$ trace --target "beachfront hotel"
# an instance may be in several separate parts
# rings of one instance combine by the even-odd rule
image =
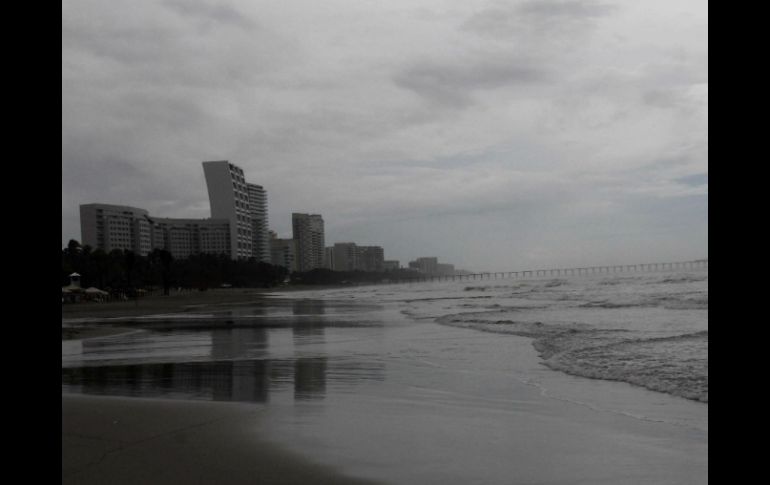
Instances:
[[[105,204],[85,204],[80,206],[81,232],[82,243],[96,249],[101,249],[107,252],[114,250],[128,250],[144,255],[155,249],[166,249],[176,258],[184,258],[198,253],[230,254],[230,236],[229,221],[225,219],[186,219],[158,218],[150,216],[147,210],[133,207]]]
[[[265,189],[259,185],[247,183],[249,202],[249,206],[251,221],[252,245],[252,252],[257,261],[272,263],[270,244],[270,240],[268,224],[267,201],[267,195]]]
[[[315,214],[293,213],[292,218],[293,239],[296,241],[296,263],[298,271],[303,272],[318,268],[324,268],[324,262],[325,245],[324,236],[324,222],[321,215]]]
[[[81,240],[83,244],[109,252],[116,249],[121,250],[130,250],[142,254],[150,252],[153,248],[151,222],[147,210],[126,206],[93,203],[80,205]]]
[[[225,219],[185,219],[163,218],[152,218],[153,240],[154,247],[166,249],[176,258],[184,258],[201,253],[230,255],[230,223]]]
[[[439,263],[437,257],[421,257],[408,263],[408,268],[414,270],[426,275],[441,276],[449,276],[461,273],[457,270],[456,270],[453,264]]]
[[[212,218],[227,219],[230,223],[230,254],[233,259],[247,259],[253,256],[252,223],[248,189],[242,169],[225,160],[223,161],[206,161],[202,163],[208,191]]]
[[[291,238],[278,238],[276,233],[269,230],[270,238],[271,261],[273,265],[282,266],[291,272],[297,271],[296,257],[297,251],[297,245],[295,240]]]
[[[336,243],[331,247],[327,247],[325,251],[326,257],[326,268],[337,271],[355,271],[380,272],[384,270],[384,251],[382,247],[378,246],[360,246],[352,242],[346,242],[342,243]]]
[[[226,161],[208,161],[202,163],[208,190],[212,217],[208,219],[181,219],[152,217],[145,209],[126,206],[93,203],[80,205],[81,243],[109,252],[115,249],[132,251],[144,255],[155,249],[166,249],[176,258],[184,258],[200,253],[224,254],[233,259],[247,259],[254,257],[259,261],[271,263],[270,243],[268,233],[267,200],[266,192],[262,186],[246,183],[242,169]]]

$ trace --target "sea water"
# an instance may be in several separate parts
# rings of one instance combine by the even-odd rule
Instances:
[[[552,369],[583,377],[619,381],[701,402],[708,402],[708,269],[676,272],[596,274],[554,278],[508,279],[487,279],[420,283],[390,287],[373,287],[364,292],[338,290],[326,292],[326,297],[395,302],[401,305],[403,313],[415,319],[433,319],[440,324],[477,330],[530,337],[544,364]]]

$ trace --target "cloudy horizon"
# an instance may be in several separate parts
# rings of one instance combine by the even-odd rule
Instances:
[[[203,218],[211,216],[201,162],[226,159],[244,169],[246,181],[266,187],[270,227],[282,237],[291,237],[291,212],[320,213],[326,222],[326,245],[347,241],[384,247],[386,259],[398,259],[402,265],[420,256],[434,256],[465,270],[486,271],[684,260],[708,257],[708,14],[705,2],[656,0],[647,2],[574,0],[376,2],[372,1],[280,2],[180,0],[117,2],[66,0],[62,5],[62,245],[80,237],[79,204],[102,203],[139,207],[158,217]]]

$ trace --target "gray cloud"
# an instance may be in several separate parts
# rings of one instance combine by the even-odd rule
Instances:
[[[642,101],[648,106],[661,109],[674,110],[678,111],[686,115],[692,115],[698,112],[707,110],[707,88],[705,84],[683,82],[666,86],[664,83],[660,83],[661,87],[653,88],[646,90],[642,93]]]
[[[708,173],[700,173],[696,174],[690,175],[677,179],[677,182],[687,185],[696,187],[703,186],[708,184]]]
[[[527,59],[501,58],[465,63],[438,63],[427,61],[411,66],[396,75],[394,80],[397,85],[414,92],[423,98],[439,105],[462,108],[472,104],[472,94],[476,91],[493,89],[508,86],[527,85],[548,82],[550,77],[548,70]]]
[[[256,23],[242,12],[231,6],[221,2],[212,3],[204,1],[184,0],[164,0],[163,4],[172,10],[182,15],[192,17],[203,22],[202,26],[206,30],[212,27],[211,23],[230,25],[238,27],[247,30],[251,30],[256,27]]]
[[[618,8],[614,5],[593,0],[530,0],[520,4],[515,7],[515,11],[522,14],[541,17],[574,18],[592,18],[605,16],[610,14]]]
[[[483,36],[510,39],[514,39],[531,47],[540,47],[553,45],[562,47],[582,39],[587,30],[591,29],[597,19],[608,16],[617,10],[614,5],[588,0],[531,0],[520,3],[498,2],[491,3],[485,8],[475,13],[464,21],[461,26],[462,29]]]

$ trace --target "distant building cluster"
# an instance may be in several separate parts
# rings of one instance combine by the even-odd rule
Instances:
[[[371,272],[394,271],[401,269],[399,261],[385,260],[383,247],[377,246],[365,246],[350,242],[337,243],[329,247],[325,246],[324,220],[320,214],[292,213],[292,238],[281,238],[273,231],[269,230],[267,192],[262,186],[246,182],[244,170],[228,161],[205,161],[203,167],[211,208],[211,217],[206,219],[183,219],[154,217],[142,208],[96,203],[80,205],[80,216],[82,243],[109,252],[113,250],[130,250],[140,254],[147,254],[158,248],[169,251],[174,258],[182,259],[197,254],[224,254],[233,259],[245,260],[250,259],[282,266],[291,271],[303,272],[318,268],[325,268],[337,271],[364,271]],[[452,264],[439,264],[436,257],[426,257],[409,263],[409,269],[431,275],[452,275],[455,271]]]
[[[408,263],[409,270],[410,269],[429,276],[450,276],[467,272],[456,270],[453,264],[439,263],[437,257],[420,257],[415,260]]]
[[[381,272],[385,270],[384,249],[379,246],[359,246],[355,243],[351,242],[336,243],[331,247],[326,247],[326,268],[338,271],[364,271]]]

